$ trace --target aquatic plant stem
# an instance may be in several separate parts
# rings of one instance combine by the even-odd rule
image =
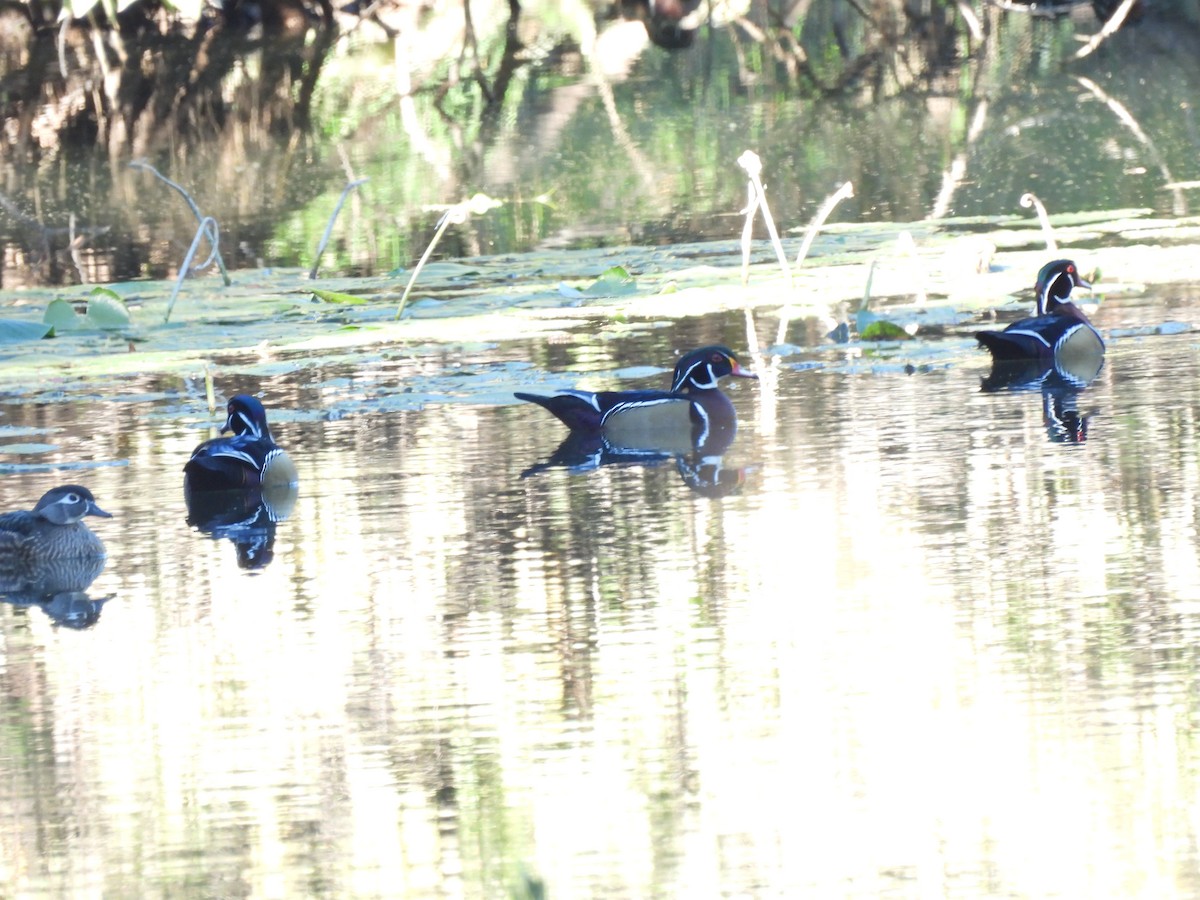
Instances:
[[[414,269],[403,293],[394,318],[397,322],[401,318],[411,292],[416,280],[445,231],[450,224],[464,224],[472,213],[479,215],[503,204],[479,192],[469,199],[450,206],[439,220],[434,235]]]
[[[809,251],[817,233],[833,210],[842,200],[854,196],[853,182],[847,181],[826,199],[811,222],[798,252],[795,265],[800,268]]]
[[[761,160],[755,152],[746,150],[737,160],[738,165],[746,171],[750,180],[750,192],[752,198],[745,211],[747,222],[743,230],[743,285],[748,281],[749,238],[754,212],[760,208],[781,268],[791,285],[791,272],[775,225],[766,200],[765,191],[760,177],[762,168]]]
[[[1026,192],[1019,200],[1020,206],[1027,209],[1034,208],[1038,217],[1046,241],[1048,253],[1057,253],[1058,248],[1048,216],[1044,206],[1038,198],[1031,192]]]
[[[397,321],[401,319],[410,294],[417,278],[449,224],[451,216],[451,210],[447,210],[439,221],[435,233],[418,262],[413,271],[403,293],[394,318]]]
[[[205,219],[198,206],[187,191],[180,185],[164,176],[153,166],[142,160],[136,160],[129,163],[129,167],[149,172],[170,187],[176,190],[184,198],[197,220],[202,226]],[[221,273],[225,286],[229,286],[232,282],[219,251],[219,247],[214,243],[214,252],[209,256],[210,261],[215,260]],[[183,271],[187,271],[186,264]]]
[[[210,416],[216,413],[216,409],[215,390],[213,373],[211,364],[205,365],[205,381],[206,397]]]
[[[327,223],[325,230],[317,247],[313,266],[308,274],[311,281],[316,279],[321,257],[330,239],[334,224],[350,192],[368,181],[368,178],[361,178],[348,183],[343,189],[335,207]]]
[[[219,231],[216,220],[211,217],[204,217],[201,222],[183,262],[174,288],[172,292],[164,318],[164,324],[168,322],[182,284],[191,270],[191,262],[195,255],[202,238],[208,239],[212,248],[209,258],[199,267],[203,268],[210,265],[218,251]]]

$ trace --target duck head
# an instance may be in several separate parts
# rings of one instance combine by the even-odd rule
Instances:
[[[1038,273],[1035,289],[1037,297],[1037,315],[1052,314],[1058,306],[1068,304],[1073,288],[1080,287],[1090,289],[1092,285],[1082,278],[1075,263],[1070,260],[1061,259],[1052,261],[1044,265]]]
[[[715,345],[694,350],[681,357],[674,371],[671,391],[676,393],[695,390],[700,391],[716,389],[720,379],[727,376],[757,378],[755,373],[746,369],[741,366],[732,350],[722,346]]]
[[[229,400],[227,406],[227,419],[221,430],[222,433],[232,432],[237,435],[246,434],[255,439],[271,439],[264,407],[258,399],[249,395],[239,394]]]
[[[44,494],[34,508],[33,512],[55,525],[65,525],[77,523],[88,515],[109,518],[113,517],[97,505],[92,494],[87,488],[77,485],[65,485],[52,489]]]

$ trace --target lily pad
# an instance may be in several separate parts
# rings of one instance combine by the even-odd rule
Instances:
[[[349,294],[327,290],[313,289],[312,294],[317,298],[326,303],[342,305],[363,305],[367,302],[365,299]]]
[[[53,326],[43,323],[39,323],[21,320],[0,319],[0,343],[16,343],[26,341],[40,340],[51,334]]]
[[[618,297],[636,294],[638,289],[636,282],[622,266],[613,266],[608,269],[591,285],[584,289],[583,294],[589,297]]]

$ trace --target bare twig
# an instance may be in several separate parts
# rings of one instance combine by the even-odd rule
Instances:
[[[309,273],[309,279],[316,279],[321,258],[330,238],[334,224],[350,192],[359,186],[367,182],[368,178],[361,178],[347,184],[343,189],[336,205],[329,219],[325,230],[317,247],[313,266]]]

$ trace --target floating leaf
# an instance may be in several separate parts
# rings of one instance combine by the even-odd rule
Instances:
[[[57,332],[62,332],[76,330],[84,326],[84,320],[76,311],[72,303],[60,298],[52,300],[48,305],[43,317],[44,325],[50,326]]]
[[[53,326],[46,323],[39,323],[22,320],[16,320],[0,319],[0,343],[13,343],[43,339],[52,333]]]
[[[333,304],[346,305],[362,305],[368,302],[364,299],[353,295],[331,291],[314,289],[312,293],[315,297],[324,302]]]
[[[906,340],[911,338],[910,334],[903,328],[896,324],[885,320],[880,319],[873,322],[860,332],[860,338],[865,341],[888,340]]]
[[[637,292],[637,283],[622,266],[613,266],[607,270],[591,285],[582,292],[588,297],[614,297],[631,295]]]
[[[128,327],[131,323],[131,315],[123,300],[113,291],[103,288],[95,288],[90,297],[85,318],[88,324],[99,329],[118,329]]]

